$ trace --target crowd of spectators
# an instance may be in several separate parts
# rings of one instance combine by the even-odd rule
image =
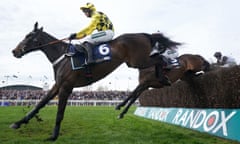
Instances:
[[[69,99],[74,100],[122,100],[126,98],[129,94],[129,92],[125,91],[75,91],[77,92],[73,92],[70,96]]]
[[[126,98],[129,94],[129,92],[127,91],[74,91],[69,97],[70,100],[122,100]],[[47,92],[42,90],[0,90],[0,100],[38,100],[40,99],[47,94]],[[57,100],[57,97],[56,98]]]

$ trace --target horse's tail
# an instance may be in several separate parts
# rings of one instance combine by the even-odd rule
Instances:
[[[149,34],[143,33],[150,41],[152,47],[155,46],[156,42],[160,42],[162,46],[164,46],[166,48],[176,47],[181,45],[183,44],[172,40],[161,33],[157,33]]]

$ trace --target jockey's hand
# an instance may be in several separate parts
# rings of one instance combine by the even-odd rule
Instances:
[[[68,39],[71,40],[76,39],[76,33],[74,33],[70,35]]]

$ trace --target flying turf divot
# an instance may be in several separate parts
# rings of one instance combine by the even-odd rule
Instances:
[[[202,132],[206,132],[213,135],[228,139],[240,141],[240,132],[239,134],[240,126],[240,109],[203,109],[181,108],[170,108],[150,107],[138,107],[135,112],[134,114],[138,116],[146,118],[177,125]]]

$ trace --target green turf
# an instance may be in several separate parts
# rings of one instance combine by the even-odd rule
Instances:
[[[126,144],[231,144],[238,143],[208,135],[183,128],[151,120],[146,119],[133,115],[135,108],[131,108],[129,112],[124,119],[118,120],[117,117],[120,111],[115,111],[113,107],[67,107],[64,120],[63,120],[59,138],[54,144]],[[31,144],[46,143],[43,140],[49,137],[55,122],[56,109],[58,107],[52,106],[50,107],[46,107],[40,111],[39,115],[43,120],[43,122],[38,122],[34,117],[27,125],[23,125],[20,129],[16,130],[10,129],[9,125],[22,117],[30,108],[24,107],[0,107],[0,144]]]

